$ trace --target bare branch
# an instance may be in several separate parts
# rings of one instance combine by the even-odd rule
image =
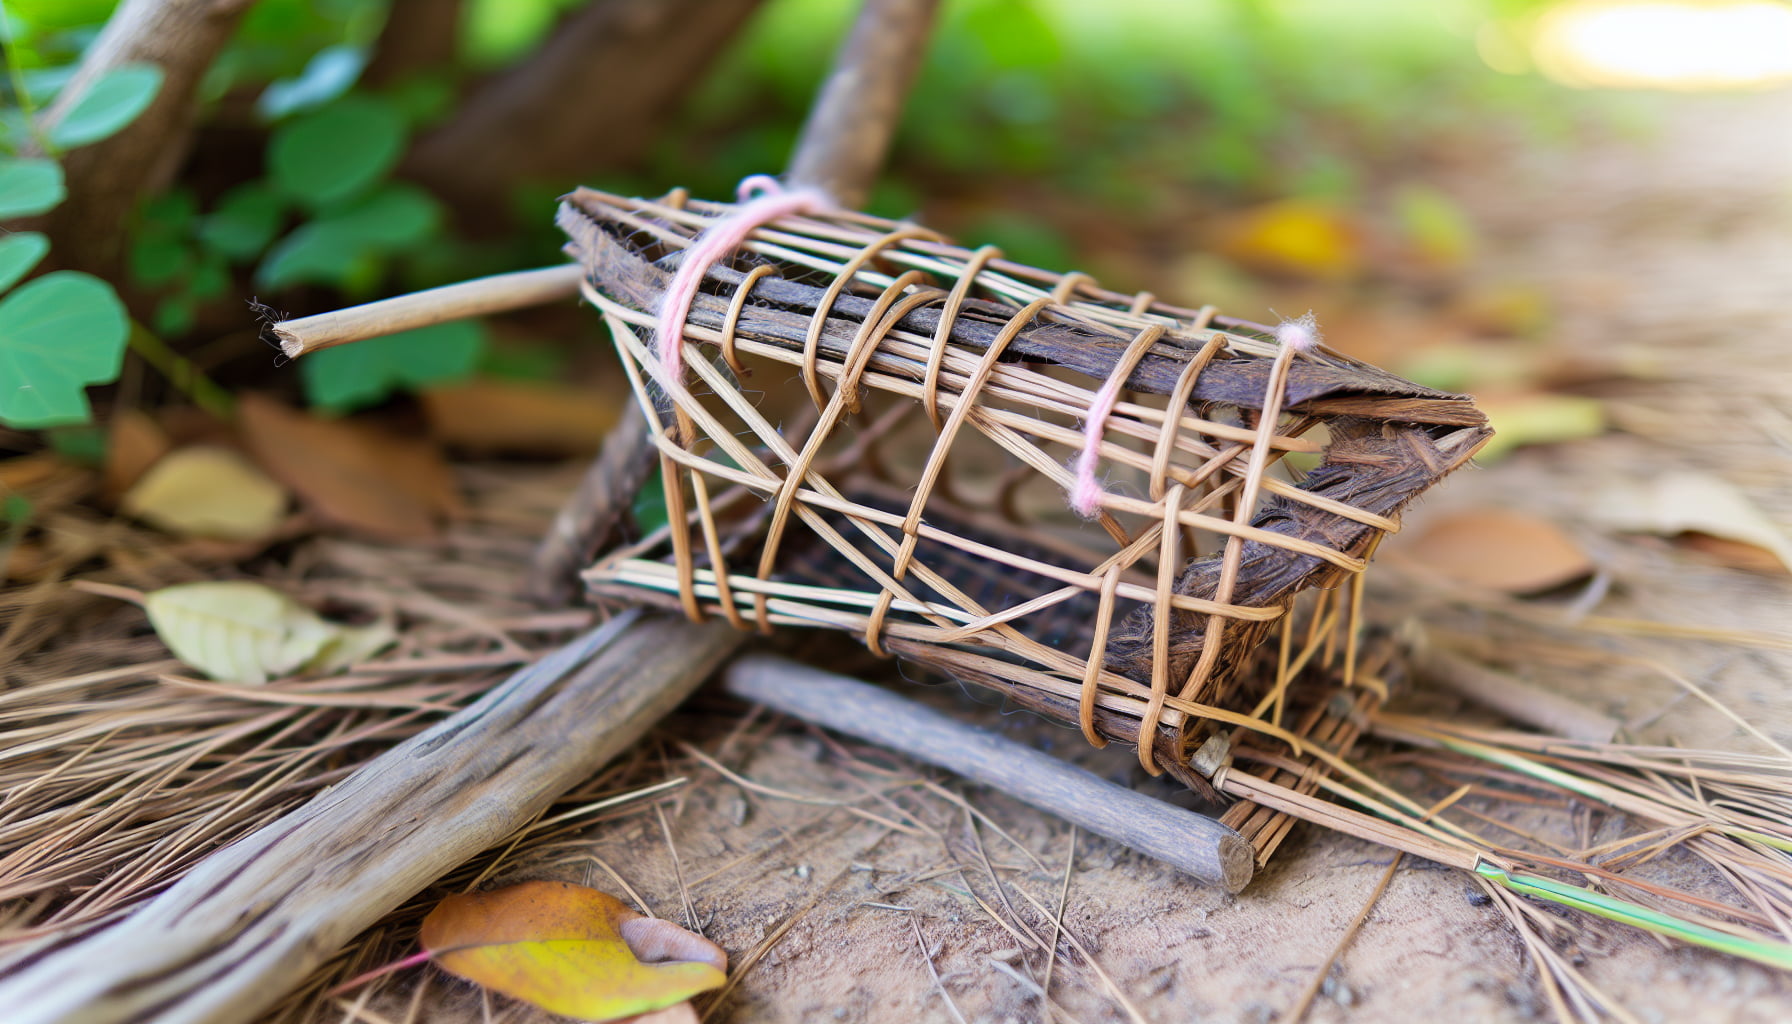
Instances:
[[[788,172],[792,184],[818,186],[845,207],[863,207],[885,157],[911,83],[925,51],[938,0],[866,0],[809,115]]]
[[[596,166],[624,163],[639,156],[653,140],[665,117],[689,91],[762,0],[594,0],[560,23],[542,49],[477,92],[458,116],[423,139],[407,159],[405,171],[459,202],[490,202],[505,187],[519,180],[555,180],[570,186]]]
[[[76,74],[45,114],[46,123],[54,124],[99,76],[129,62],[149,62],[162,67],[164,83],[150,106],[126,128],[111,137],[68,153],[63,160],[69,198],[45,219],[45,229],[54,237],[57,262],[113,279],[122,261],[124,234],[121,228],[143,196],[165,188],[187,152],[193,123],[196,88],[248,7],[251,0],[125,0],[87,51]]]

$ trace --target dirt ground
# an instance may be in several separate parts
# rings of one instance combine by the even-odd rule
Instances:
[[[762,718],[741,719],[738,706],[705,696],[666,725],[652,754],[692,780],[664,818],[642,813],[594,834],[585,848],[506,863],[500,876],[555,876],[609,888],[622,881],[651,913],[694,924],[748,967],[708,1019],[744,1022],[1125,1020],[1261,1022],[1282,1019],[1368,901],[1391,859],[1388,850],[1302,826],[1245,892],[1231,897],[1005,798],[876,752]],[[1786,643],[1749,646],[1608,632],[1578,641],[1614,663],[1524,666],[1524,672],[1620,717],[1641,740],[1758,751],[1755,742],[1662,674],[1614,659],[1640,655],[1677,669],[1779,741],[1792,741],[1792,585],[1785,576],[1726,569],[1659,539],[1615,534],[1600,524],[1594,495],[1675,468],[1714,472],[1740,487],[1785,528],[1792,520],[1792,242],[1792,92],[1741,96],[1654,98],[1634,130],[1465,170],[1449,189],[1463,199],[1489,238],[1483,274],[1540,287],[1555,311],[1550,344],[1623,369],[1629,379],[1602,392],[1618,431],[1597,439],[1523,450],[1490,468],[1461,473],[1409,517],[1409,530],[1452,508],[1492,504],[1527,510],[1562,524],[1593,554],[1607,587],[1584,613],[1763,633]],[[1529,1021],[1549,1014],[1519,941],[1463,874],[1408,860],[1395,873],[1352,944],[1338,957],[1307,1020]],[[1564,944],[1591,979],[1639,1021],[1777,1021],[1792,1018],[1792,978],[1586,918]],[[949,685],[922,691],[923,699],[1157,793],[1169,792],[1133,777],[1130,752],[1084,750],[1074,733],[1001,711]],[[396,1020],[418,1007],[433,1008],[417,1019],[534,1019],[517,1006],[493,1011],[472,988],[440,977],[373,1002]],[[1378,615],[1395,617],[1419,610],[1402,581],[1383,576]],[[689,738],[730,771],[764,788],[752,792],[685,756],[674,737]],[[1028,928],[1050,936],[1058,907],[1066,939],[1055,956],[1031,947]],[[1449,613],[1458,629],[1478,629],[1473,614]]]

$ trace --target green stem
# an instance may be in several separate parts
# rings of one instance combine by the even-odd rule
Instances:
[[[234,401],[231,395],[191,362],[174,351],[158,336],[133,319],[128,341],[129,348],[202,409],[221,420],[230,420],[234,414]]]
[[[4,2],[0,2],[0,51],[4,56],[16,101],[23,115],[27,126],[38,147],[46,154],[52,156],[59,154],[35,117],[36,109],[25,83],[10,26],[10,17],[6,11]]]
[[[1484,861],[1475,868],[1477,874],[1511,891],[1576,909],[1651,932],[1747,959],[1783,970],[1792,970],[1792,945],[1768,939],[1740,936],[1676,918],[1670,915],[1588,889],[1542,877],[1513,874]]]

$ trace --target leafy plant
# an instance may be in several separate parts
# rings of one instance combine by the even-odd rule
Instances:
[[[10,384],[0,391],[0,423],[21,429],[84,422],[92,417],[84,388],[114,380],[119,373],[130,330],[123,305],[111,283],[78,271],[57,271],[15,287],[50,252],[49,239],[38,231],[0,234],[0,289],[10,289],[0,300],[0,377]],[[104,140],[127,126],[152,103],[164,80],[160,69],[150,65],[126,65],[94,78],[48,128],[35,121],[35,100],[9,33],[0,25],[17,111],[23,130],[0,140],[0,218],[30,217],[51,212],[67,198],[62,169],[55,158],[66,151]]]

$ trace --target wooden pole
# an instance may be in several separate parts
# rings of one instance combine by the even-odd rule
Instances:
[[[1233,893],[1242,890],[1254,873],[1254,853],[1251,845],[1233,830],[1215,820],[1110,783],[1085,770],[996,735],[949,718],[877,686],[777,657],[750,654],[735,661],[723,675],[728,692],[778,711],[889,748],[984,784]]]
[[[819,187],[843,207],[863,207],[889,148],[905,97],[923,56],[939,0],[866,0],[808,117],[787,174],[789,184]]]
[[[71,942],[52,938],[1,966],[0,1005],[9,1024],[230,1024],[254,1019],[367,926],[459,864],[504,840],[550,803],[631,745],[702,682],[735,648],[739,635],[725,624],[698,626],[630,610],[512,677],[474,704],[375,759],[340,784],[247,838],[207,858],[179,882],[121,919]]]

